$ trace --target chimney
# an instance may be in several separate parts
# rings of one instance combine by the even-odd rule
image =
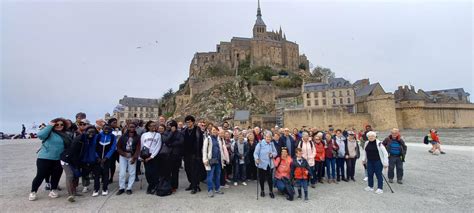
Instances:
[[[403,88],[403,86],[398,86],[398,90],[401,91]]]
[[[405,85],[404,88],[405,90],[409,90],[409,89],[408,85]]]
[[[415,91],[415,88],[412,84],[410,87],[412,91]]]

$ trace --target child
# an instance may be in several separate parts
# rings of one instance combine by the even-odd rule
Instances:
[[[300,148],[296,148],[296,157],[293,161],[291,165],[291,176],[292,180],[294,180],[298,189],[298,198],[301,198],[301,188],[303,187],[305,197],[304,200],[307,201],[308,199],[308,179],[311,178],[310,167],[308,163],[302,156],[302,149]]]

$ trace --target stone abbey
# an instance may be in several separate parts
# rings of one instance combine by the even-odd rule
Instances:
[[[221,42],[217,44],[215,52],[201,52],[195,53],[190,66],[189,76],[197,78],[203,75],[209,67],[219,67],[237,71],[239,64],[245,60],[250,60],[250,67],[267,66],[275,70],[281,70],[296,71],[303,67],[304,69],[309,71],[309,62],[304,54],[300,55],[299,50],[299,46],[294,42],[287,40],[286,36],[280,27],[279,32],[267,31],[267,27],[263,20],[259,1],[257,12],[257,18],[253,27],[253,38],[233,37],[230,42]]]

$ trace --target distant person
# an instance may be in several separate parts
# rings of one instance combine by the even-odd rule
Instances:
[[[183,122],[179,121],[177,124],[177,129],[178,131],[182,131],[184,129],[184,125]]]
[[[432,149],[428,151],[434,155],[442,154],[446,154],[445,152],[441,150],[441,145],[440,147],[441,142],[439,138],[439,136],[437,130],[433,129],[431,129],[429,135],[428,134],[428,139],[432,145]]]
[[[247,165],[247,171],[246,169],[247,174],[247,178],[250,180],[257,180],[257,168],[255,162],[254,156],[253,154],[258,143],[258,142],[255,138],[254,134],[253,134],[250,129],[247,134],[247,141],[249,148],[249,153],[248,158],[249,156],[249,162]]]
[[[224,167],[225,163],[224,149],[226,149],[222,143],[220,142],[218,137],[219,129],[214,125],[211,130],[211,134],[204,139],[202,151],[202,156],[203,156],[202,160],[204,165],[207,172],[207,176],[208,194],[209,197],[214,197],[214,194],[224,194],[220,189],[220,182],[221,172]]]
[[[122,135],[122,132],[118,124],[118,120],[115,118],[110,118],[107,123],[110,128],[112,129],[112,133],[115,137],[116,141],[118,141]],[[113,179],[116,169],[116,161],[118,164],[119,160],[119,155],[117,151],[114,151],[114,152],[110,160],[110,167],[109,184],[112,183],[113,183]]]
[[[365,145],[364,149],[367,154],[363,155],[362,163],[367,166],[368,178],[368,186],[363,190],[373,192],[374,190],[374,173],[377,178],[377,190],[375,190],[376,194],[383,194],[383,176],[382,172],[383,168],[388,168],[388,155],[387,151],[383,145],[383,143],[376,138],[376,133],[372,131],[367,133],[368,140]]]
[[[336,183],[337,183],[335,179],[336,177],[336,168],[335,170],[337,152],[339,148],[337,144],[330,134],[325,134],[325,141],[324,139],[325,145],[325,157],[326,167],[327,181],[330,185],[331,182]]]
[[[76,188],[78,187],[79,177],[81,177],[81,168],[83,164],[82,160],[89,155],[89,143],[95,143],[97,132],[94,126],[90,126],[85,129],[84,133],[74,138],[73,142],[71,144],[67,143],[64,143],[65,148],[63,153],[61,155],[61,163],[66,176],[66,187],[69,195],[67,199],[70,202],[75,202],[75,196],[77,196]],[[89,172],[83,169],[82,171],[82,175],[89,176]],[[88,180],[83,180],[83,185]],[[94,157],[95,155],[95,151],[93,151]],[[92,148],[95,150],[95,147]]]
[[[324,144],[322,141],[322,133],[317,133],[313,138],[316,151],[315,162],[315,169],[316,181],[320,183],[323,183],[324,172],[325,154],[325,149]]]
[[[202,180],[202,177],[205,171],[204,166],[202,160],[202,151],[204,136],[202,129],[195,124],[196,121],[194,117],[190,115],[185,117],[185,122],[188,127],[183,130],[184,136],[184,144],[183,148],[184,154],[184,164],[187,177],[190,184],[186,189],[186,191],[191,191],[191,194],[195,194],[201,190],[199,186],[199,181]]]
[[[166,125],[166,118],[164,116],[160,116],[159,119],[159,124],[157,125],[162,125],[160,124]]]
[[[283,130],[284,134],[280,137],[278,144],[278,152],[280,156],[281,150],[284,147],[288,148],[287,149],[287,151],[291,158],[293,158],[297,155],[295,153],[296,143],[294,139],[295,138],[291,136],[290,131],[288,128],[284,128]]]
[[[365,147],[365,143],[369,140],[368,139],[367,133],[371,131],[373,131],[372,126],[370,125],[366,125],[365,127],[365,131],[361,133],[360,147]],[[367,169],[366,164],[363,164],[365,173],[365,176],[363,180],[366,181],[368,180],[367,171]]]
[[[291,170],[292,158],[289,156],[288,151],[286,147],[281,148],[281,153],[279,157],[278,157],[274,160],[275,170],[275,185],[278,190],[279,191],[285,195],[287,200],[291,200],[290,201],[294,199],[294,190],[291,181]]]
[[[146,179],[148,183],[148,187],[146,193],[149,194],[155,194],[157,185],[159,180],[159,164],[157,156],[161,148],[162,143],[161,136],[157,131],[157,122],[152,122],[148,124],[148,129],[149,131],[141,135],[141,144],[142,148],[140,153],[140,157],[143,162],[144,160],[145,169],[145,173]]]
[[[130,123],[127,128],[126,133],[121,137],[119,139],[117,143],[117,152],[119,155],[119,190],[116,195],[122,195],[125,191],[128,195],[132,194],[132,188],[135,181],[136,173],[136,166],[135,164],[138,160],[141,148],[141,140],[140,136],[136,133],[136,126],[134,123]],[[128,182],[126,185],[126,177],[127,171],[129,175]]]
[[[247,185],[246,181],[247,177],[246,167],[249,162],[249,146],[247,142],[244,137],[244,134],[241,132],[237,134],[239,138],[235,141],[234,146],[234,156],[233,161],[234,167],[233,165],[234,171],[233,178],[234,182],[234,186],[237,186],[239,181],[245,186]]]
[[[300,148],[302,151],[302,157],[308,162],[310,175],[308,175],[308,177],[312,177],[311,180],[311,188],[315,188],[316,178],[314,174],[315,172],[315,165],[316,149],[314,144],[312,140],[311,140],[308,132],[303,132],[302,136],[302,140],[298,143],[297,148]]]
[[[339,148],[338,147],[336,158],[336,167],[337,183],[341,180],[347,182],[349,181],[345,178],[345,165],[346,149],[345,147],[347,143],[347,139],[343,136],[342,131],[341,129],[337,129],[336,132],[335,140]]]
[[[397,183],[402,184],[403,176],[403,162],[404,164],[407,149],[406,145],[400,134],[399,129],[395,128],[391,130],[391,134],[382,142],[386,148],[389,155],[388,177],[390,183],[393,183],[394,174],[394,170],[396,167],[397,179]]]
[[[111,160],[116,150],[116,137],[112,133],[112,128],[108,125],[103,125],[103,131],[98,134],[96,141],[96,159],[97,163],[94,169],[94,191],[92,195],[94,197],[99,195],[100,184],[102,181],[102,195],[104,196],[108,195],[109,175],[111,164],[115,165],[115,161]]]
[[[60,161],[60,156],[64,149],[64,143],[71,140],[65,132],[65,128],[66,120],[62,118],[56,118],[51,121],[47,127],[46,127],[38,133],[38,137],[43,141],[40,149],[38,152],[38,156],[36,161],[37,171],[36,175],[32,182],[31,192],[29,196],[29,200],[32,201],[36,200],[37,196],[36,194],[39,187],[45,178],[51,177],[51,190],[49,193],[49,197],[53,198],[57,198],[59,196],[57,192],[57,187],[63,171]]]
[[[22,124],[22,129],[20,138],[22,139],[26,139],[26,128],[24,124]]]
[[[312,179],[311,177],[312,175],[309,163],[307,161],[303,156],[303,152],[301,148],[297,147],[299,148],[296,148],[296,158],[292,161],[291,168],[291,173],[292,179],[296,180],[295,181],[295,185],[297,188],[298,193],[298,197],[297,198],[301,199],[302,197],[301,189],[303,188],[304,194],[304,200],[307,201],[308,199],[308,179]],[[303,138],[305,137],[304,135]]]
[[[171,129],[164,133],[167,137],[169,139],[165,142],[167,146],[171,148],[170,161],[171,171],[171,182],[172,192],[176,192],[178,188],[179,182],[179,170],[181,166],[182,160],[183,147],[184,141],[184,137],[181,131],[178,130],[178,125],[176,121],[172,120],[169,124]]]
[[[104,119],[100,118],[96,120],[96,124],[95,126],[99,133],[100,132],[101,132],[103,128],[106,123],[106,121]]]
[[[355,182],[355,177],[354,179],[355,173],[355,168],[357,159],[360,157],[360,152],[359,143],[356,138],[356,133],[352,131],[348,131],[348,138],[345,145],[345,157],[347,169],[346,172],[347,176],[347,180],[351,180]]]
[[[267,132],[261,142],[258,143],[253,154],[258,171],[259,180],[261,192],[260,195],[261,197],[265,197],[264,185],[266,181],[268,184],[270,198],[274,198],[275,197],[273,193],[273,177],[272,177],[274,165],[273,164],[273,158],[277,157],[277,151],[274,144],[272,142],[272,136],[271,132]],[[255,132],[258,136],[260,132]]]
[[[77,124],[82,121],[82,120],[87,118],[85,113],[81,112],[80,112],[78,113],[77,113],[75,117],[76,119],[75,123]]]

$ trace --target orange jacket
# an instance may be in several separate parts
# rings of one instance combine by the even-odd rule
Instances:
[[[439,139],[439,137],[436,133],[432,132],[430,133],[431,135],[432,140],[437,142],[440,143],[441,143]]]

